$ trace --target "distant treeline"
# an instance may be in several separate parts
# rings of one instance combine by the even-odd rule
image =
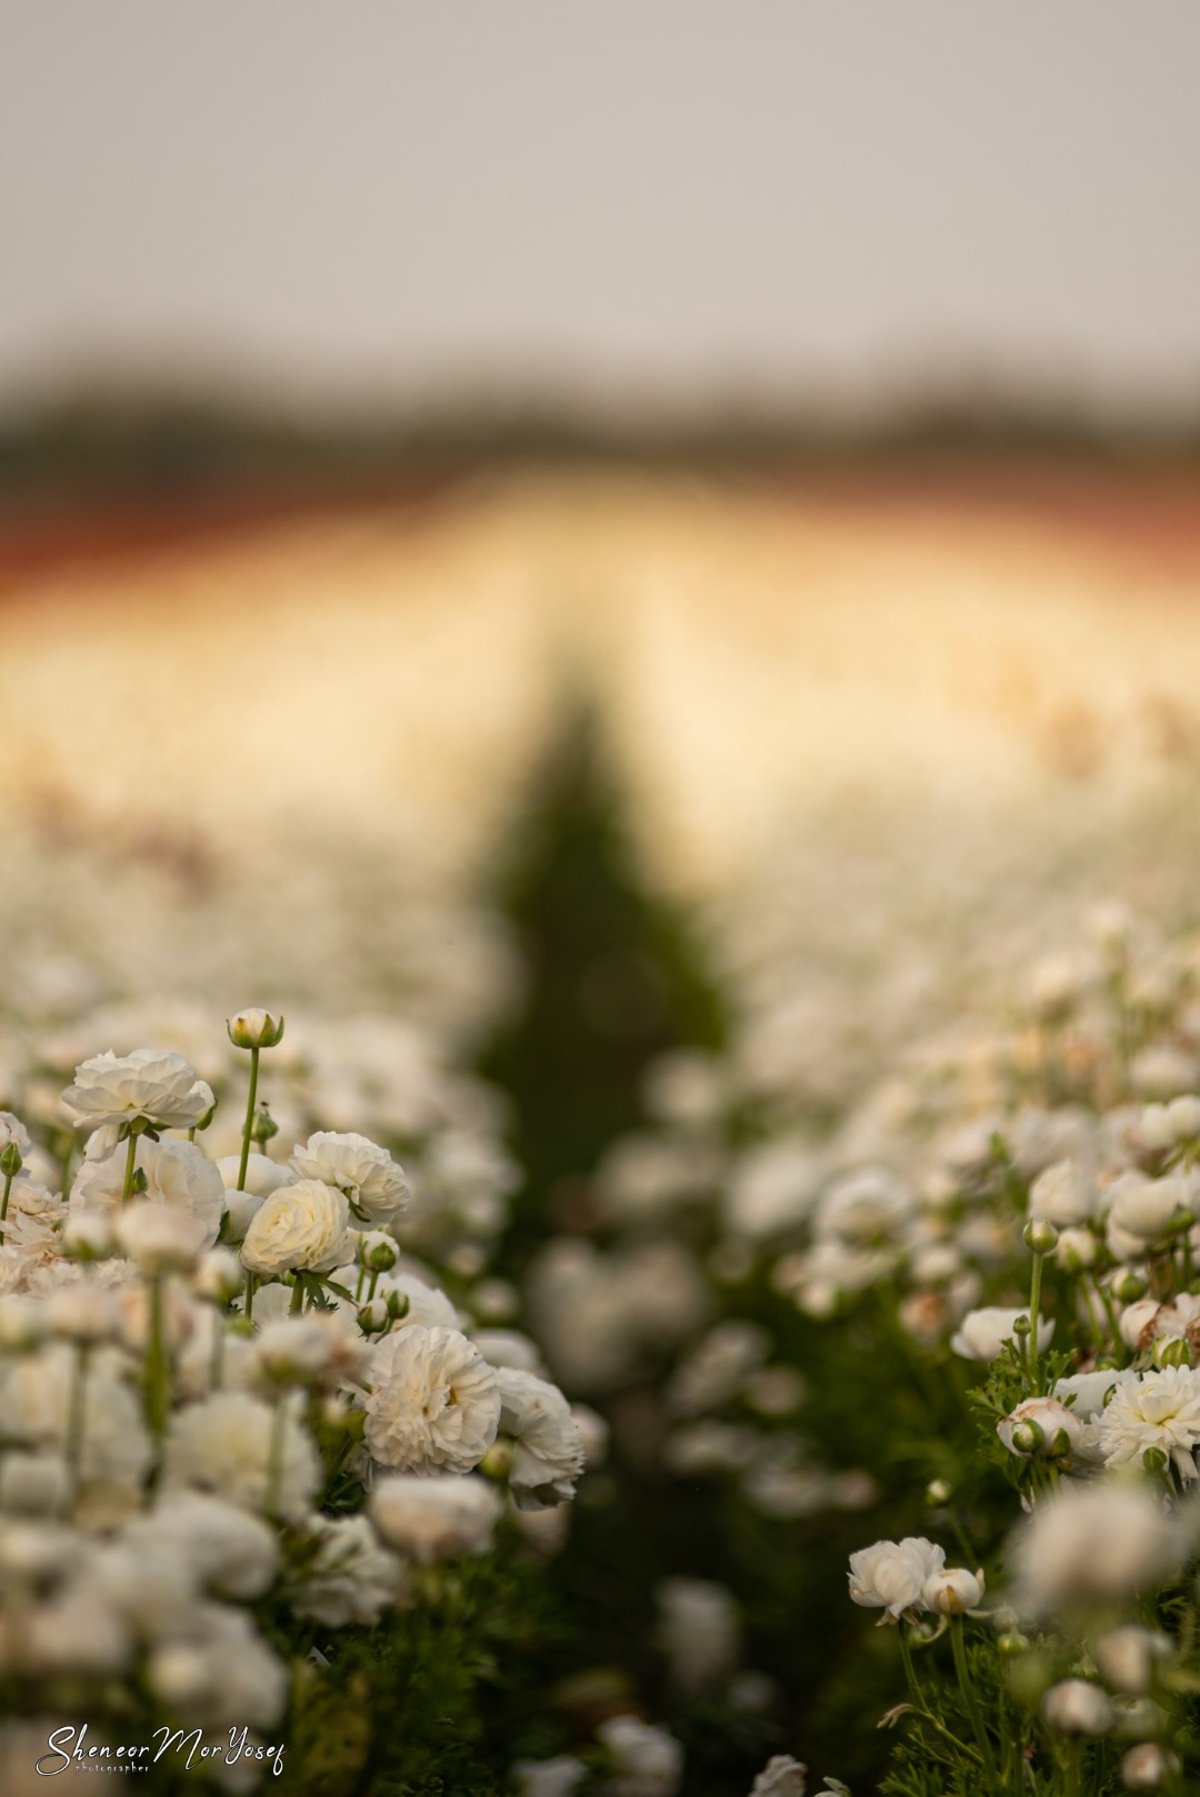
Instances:
[[[1200,407],[1189,421],[1097,419],[1074,407],[956,397],[918,401],[868,422],[841,422],[827,414],[720,406],[687,419],[651,412],[616,417],[570,404],[537,403],[498,407],[458,404],[364,414],[153,394],[130,397],[83,393],[0,421],[0,498],[81,493],[176,497],[246,483],[355,490],[403,476],[450,475],[503,464],[603,464],[715,469],[891,464],[915,458],[989,460],[1021,456],[1152,464],[1200,461]]]

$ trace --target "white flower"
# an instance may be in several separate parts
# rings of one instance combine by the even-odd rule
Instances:
[[[1129,1790],[1153,1790],[1180,1771],[1181,1763],[1177,1754],[1155,1742],[1147,1741],[1134,1746],[1121,1758],[1120,1769],[1123,1783]]]
[[[1083,1420],[1054,1397],[1036,1397],[1022,1402],[1006,1417],[997,1424],[997,1433],[1007,1450],[1020,1458],[1043,1457],[1060,1458],[1075,1451],[1083,1434]]]
[[[295,1269],[327,1273],[347,1259],[350,1248],[350,1221],[348,1201],[340,1191],[315,1179],[305,1179],[279,1189],[264,1201],[247,1228],[241,1249],[243,1263],[254,1273],[267,1277]]]
[[[966,1359],[991,1360],[998,1356],[1006,1340],[1013,1338],[1015,1324],[1018,1318],[1029,1315],[1028,1308],[983,1307],[968,1312],[950,1342],[952,1350]],[[1054,1322],[1039,1317],[1039,1347],[1045,1349],[1053,1338]]]
[[[227,1020],[227,1032],[233,1045],[245,1049],[272,1047],[277,1045],[283,1036],[284,1022],[283,1016],[278,1013],[273,1014],[261,1008],[248,1008],[240,1011]]]
[[[23,1162],[28,1160],[32,1152],[33,1145],[25,1127],[15,1115],[8,1111],[0,1110],[0,1151],[11,1145],[15,1145]]]
[[[502,1367],[496,1373],[502,1405],[500,1428],[516,1442],[508,1483],[519,1508],[545,1508],[574,1497],[575,1481],[585,1469],[583,1442],[565,1397],[557,1387],[531,1373]]]
[[[1111,1393],[1118,1387],[1138,1377],[1132,1369],[1099,1369],[1089,1373],[1076,1374],[1056,1380],[1051,1395],[1064,1403],[1070,1398],[1075,1398],[1071,1408],[1074,1415],[1085,1423],[1094,1421],[1101,1415]]]
[[[381,1547],[365,1515],[340,1518],[317,1517],[311,1525],[307,1546],[317,1548],[312,1558],[306,1558],[291,1600],[295,1611],[332,1627],[376,1623],[383,1609],[396,1603],[405,1591],[405,1569],[394,1554]]]
[[[1191,1547],[1188,1528],[1167,1510],[1159,1494],[1147,1486],[1106,1479],[1090,1483],[1062,1482],[1053,1494],[1041,1500],[1010,1543],[1009,1556],[1014,1578],[1014,1601],[1020,1613],[1034,1617],[1055,1612],[1068,1603],[1126,1597],[1172,1575],[1187,1558]]]
[[[482,1478],[472,1476],[393,1474],[381,1479],[375,1486],[368,1503],[369,1516],[383,1539],[418,1563],[427,1565],[443,1559],[489,1552],[503,1505],[497,1490]]]
[[[1115,1719],[1110,1700],[1100,1687],[1085,1680],[1072,1678],[1062,1681],[1050,1688],[1043,1697],[1042,1712],[1048,1725],[1060,1733],[1084,1736],[1099,1736],[1109,1731]]]
[[[923,1594],[927,1580],[944,1569],[945,1550],[924,1538],[906,1538],[899,1542],[883,1540],[850,1556],[849,1594],[853,1602],[865,1607],[882,1607],[893,1619],[908,1611],[925,1607]]]
[[[948,1568],[934,1573],[927,1579],[923,1588],[923,1606],[938,1614],[954,1616],[978,1609],[982,1602],[984,1591],[983,1573],[973,1573],[963,1568]]]
[[[775,1755],[756,1777],[749,1797],[804,1797],[807,1789],[807,1767],[789,1755]]]
[[[207,1233],[200,1219],[180,1207],[147,1200],[125,1205],[117,1216],[115,1226],[116,1239],[122,1253],[144,1271],[151,1274],[187,1271],[194,1265],[200,1251],[206,1244]]]
[[[261,1595],[273,1581],[279,1564],[278,1540],[272,1528],[245,1509],[205,1493],[182,1490],[166,1492],[146,1515],[127,1525],[121,1538],[137,1552],[149,1543],[187,1566],[198,1583],[215,1596],[247,1600]]]
[[[76,1069],[75,1080],[62,1094],[62,1103],[78,1123],[96,1127],[106,1124],[124,1124],[141,1118],[159,1128],[192,1128],[212,1109],[214,1097],[210,1087],[198,1078],[194,1068],[178,1054],[150,1049],[139,1049],[119,1058],[111,1050],[86,1060]]]
[[[570,1755],[559,1755],[543,1761],[518,1760],[514,1767],[518,1797],[573,1797],[588,1772],[584,1762]]]
[[[231,1502],[262,1513],[273,1507],[285,1520],[296,1521],[305,1514],[317,1491],[320,1476],[317,1459],[309,1436],[290,1409],[284,1415],[277,1478],[272,1492],[271,1442],[275,1419],[273,1408],[244,1392],[221,1392],[199,1403],[185,1406],[173,1415],[166,1439],[164,1489],[182,1487],[213,1492]]]
[[[1043,1219],[1062,1229],[1083,1225],[1089,1220],[1095,1207],[1096,1194],[1091,1180],[1075,1162],[1063,1161],[1047,1167],[1037,1178],[1031,1187],[1028,1211],[1030,1219]]]
[[[817,1236],[832,1236],[846,1244],[866,1246],[881,1242],[888,1243],[916,1207],[915,1196],[903,1180],[887,1167],[866,1167],[841,1176],[828,1188],[819,1201],[814,1226]]]
[[[368,1353],[368,1345],[354,1324],[337,1311],[321,1311],[302,1316],[287,1316],[265,1323],[254,1346],[254,1365],[268,1384],[275,1381],[305,1385],[356,1383]]]
[[[545,1370],[538,1347],[529,1337],[519,1331],[499,1328],[480,1328],[472,1331],[472,1338],[489,1363],[496,1369],[508,1368],[545,1376]]]
[[[1160,1633],[1130,1624],[1109,1631],[1095,1645],[1096,1660],[1102,1675],[1117,1690],[1126,1695],[1143,1696],[1149,1691],[1156,1663],[1170,1656],[1171,1646],[1169,1638]]]
[[[151,1450],[137,1398],[120,1376],[116,1351],[102,1350],[93,1355],[86,1386],[80,1468],[84,1483],[138,1491],[151,1461]],[[31,1446],[64,1449],[76,1368],[76,1351],[65,1345],[55,1345],[26,1356],[9,1367],[0,1383],[0,1435]]]
[[[300,1177],[320,1180],[343,1191],[357,1214],[374,1223],[391,1222],[408,1203],[409,1190],[403,1171],[387,1151],[360,1134],[319,1131],[293,1150],[289,1164]]]
[[[694,1696],[721,1688],[737,1665],[740,1636],[740,1622],[737,1605],[726,1587],[710,1581],[678,1576],[664,1581],[655,1593],[660,1614],[656,1640],[667,1661],[672,1684],[682,1694]]]
[[[1138,1380],[1125,1382],[1115,1391],[1100,1421],[1100,1444],[1109,1467],[1140,1462],[1146,1450],[1161,1450],[1185,1480],[1195,1480],[1197,1472],[1192,1450],[1200,1443],[1200,1372],[1190,1367],[1175,1366],[1145,1374]]]
[[[252,1150],[247,1159],[247,1168],[244,1185],[241,1190],[257,1198],[265,1198],[283,1186],[293,1184],[296,1176],[290,1167],[272,1160],[264,1154]],[[238,1177],[240,1169],[240,1154],[233,1154],[220,1158],[216,1163],[217,1170],[227,1191],[238,1190]]]
[[[680,1743],[664,1729],[628,1715],[606,1719],[596,1730],[597,1738],[612,1757],[616,1774],[605,1787],[613,1797],[673,1797],[679,1788],[683,1770],[683,1751]]]
[[[1121,1175],[1109,1189],[1109,1219],[1110,1237],[1115,1229],[1143,1244],[1160,1239],[1177,1217],[1193,1214],[1194,1204],[1192,1192],[1186,1180],[1175,1177],[1151,1179],[1132,1171]]]
[[[239,1609],[207,1602],[194,1608],[185,1634],[162,1646],[151,1656],[147,1666],[147,1683],[168,1707],[185,1715],[189,1725],[217,1729],[270,1728],[280,1720],[286,1705],[289,1684],[288,1671],[257,1634],[248,1615]]]
[[[502,1404],[496,1375],[473,1344],[455,1329],[412,1325],[385,1337],[375,1349],[369,1372],[373,1388],[366,1398],[365,1442],[376,1462],[402,1470],[426,1473],[444,1468],[465,1473],[478,1464],[496,1437]]]

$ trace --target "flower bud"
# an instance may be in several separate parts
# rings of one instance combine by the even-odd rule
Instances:
[[[1086,1228],[1069,1228],[1061,1231],[1055,1252],[1057,1265],[1068,1273],[1079,1272],[1092,1266],[1097,1258],[1098,1246],[1095,1236]]]
[[[1141,1457],[1141,1464],[1146,1471],[1154,1475],[1160,1474],[1166,1471],[1169,1465],[1169,1457],[1163,1449],[1156,1447],[1152,1447],[1145,1450]]]
[[[1071,1678],[1057,1683],[1046,1692],[1042,1706],[1042,1713],[1048,1725],[1063,1734],[1082,1736],[1099,1736],[1109,1731],[1115,1718],[1110,1700],[1100,1687],[1083,1679]]]
[[[1034,1455],[1045,1445],[1045,1433],[1038,1423],[1029,1418],[1014,1425],[1012,1432],[1012,1444],[1015,1451],[1023,1455]]]
[[[249,1008],[239,1012],[227,1021],[228,1034],[233,1045],[246,1050],[274,1047],[281,1040],[284,1032],[284,1019],[282,1014],[274,1015],[262,1009]]]
[[[1123,1304],[1129,1304],[1137,1301],[1144,1297],[1148,1288],[1148,1283],[1144,1274],[1133,1267],[1124,1267],[1114,1277],[1111,1283],[1111,1290],[1117,1301]]]
[[[372,1272],[387,1272],[396,1265],[399,1258],[399,1247],[394,1238],[380,1230],[363,1231],[358,1237],[356,1257],[360,1265]]]
[[[1156,1742],[1145,1741],[1129,1749],[1120,1762],[1121,1777],[1126,1788],[1132,1790],[1155,1790],[1168,1778],[1174,1777],[1181,1769],[1181,1762],[1177,1755]]]
[[[256,1112],[251,1131],[252,1140],[262,1148],[279,1133],[279,1127],[270,1114],[268,1107],[264,1102]]]
[[[926,1500],[930,1505],[939,1506],[947,1504],[953,1494],[953,1488],[947,1480],[937,1477],[926,1486]]]
[[[83,1282],[58,1288],[47,1299],[47,1313],[52,1331],[62,1338],[89,1345],[113,1338],[116,1334],[118,1321],[115,1302],[109,1290]]]
[[[70,1258],[84,1262],[95,1262],[109,1257],[115,1248],[109,1217],[99,1212],[77,1210],[70,1215],[63,1226],[61,1240],[64,1254]]]
[[[391,1321],[386,1300],[382,1298],[377,1298],[362,1305],[358,1311],[359,1324],[365,1334],[382,1334],[390,1328]]]
[[[37,1299],[23,1294],[10,1293],[0,1297],[0,1351],[25,1352],[37,1346],[46,1338],[50,1324],[45,1304]]]
[[[948,1568],[933,1574],[926,1580],[923,1591],[923,1601],[933,1611],[942,1615],[954,1616],[978,1608],[982,1601],[984,1592],[984,1580],[982,1572],[973,1573],[963,1568]]]
[[[393,1290],[386,1294],[386,1305],[389,1322],[393,1322],[403,1319],[409,1312],[411,1301],[408,1293]]]
[[[1035,1218],[1026,1224],[1023,1233],[1023,1238],[1026,1246],[1039,1255],[1049,1254],[1056,1248],[1059,1240],[1059,1232],[1053,1223],[1045,1218]]]
[[[1012,1327],[1014,1336],[1021,1338],[1028,1337],[1031,1333],[1031,1322],[1028,1314],[1023,1313],[1015,1318]]]
[[[230,1249],[218,1247],[207,1251],[198,1262],[193,1278],[193,1289],[199,1297],[216,1304],[228,1303],[241,1293],[244,1283],[244,1274],[237,1256]]]
[[[1006,1657],[1017,1657],[1028,1651],[1030,1644],[1029,1638],[1016,1629],[1010,1629],[1003,1632],[997,1639],[997,1647],[1000,1653]]]
[[[20,1149],[16,1141],[10,1139],[0,1150],[0,1173],[7,1179],[12,1179],[20,1172],[24,1163]]]
[[[1194,1356],[1187,1341],[1179,1337],[1163,1337],[1153,1343],[1152,1358],[1155,1366],[1159,1368],[1174,1367],[1191,1367],[1194,1363]]]
[[[117,1217],[115,1232],[121,1251],[143,1271],[152,1275],[188,1271],[194,1266],[206,1234],[204,1222],[180,1206],[143,1201],[128,1204]]]

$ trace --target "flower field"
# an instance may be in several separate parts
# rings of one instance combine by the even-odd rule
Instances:
[[[1200,1789],[1200,937],[1194,816],[1200,631],[1183,603],[1200,551],[1086,519],[1070,537],[1029,521],[879,504],[597,485],[484,493],[406,536],[358,520],[100,573],[60,571],[12,594],[0,779],[8,799],[0,930],[0,1794],[27,1797],[52,1776],[129,1775],[149,1792],[276,1789],[320,1797],[939,1797],[1076,1797]],[[554,609],[562,590],[612,599]]]

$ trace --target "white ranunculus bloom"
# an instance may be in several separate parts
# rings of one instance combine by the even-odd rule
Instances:
[[[245,1392],[221,1392],[198,1403],[187,1405],[175,1413],[168,1428],[164,1467],[164,1490],[190,1489],[210,1492],[253,1511],[266,1512],[271,1504],[271,1445],[274,1416],[272,1407]],[[317,1493],[320,1475],[316,1454],[306,1430],[290,1408],[284,1418],[274,1504],[280,1516],[293,1523],[304,1516]]]
[[[353,1322],[339,1311],[320,1311],[301,1316],[291,1315],[264,1323],[254,1346],[254,1367],[261,1381],[269,1386],[275,1382],[313,1385],[357,1382],[370,1348]]]
[[[757,1776],[749,1797],[804,1797],[807,1790],[807,1767],[791,1756],[775,1755]]]
[[[498,1328],[478,1328],[471,1332],[473,1340],[489,1363],[496,1369],[505,1368],[522,1371],[545,1377],[546,1370],[536,1343],[520,1331]]]
[[[272,1160],[264,1154],[252,1150],[247,1159],[247,1168],[244,1186],[240,1189],[256,1198],[265,1198],[283,1186],[295,1183],[296,1174],[289,1166]],[[216,1163],[217,1170],[227,1191],[238,1190],[238,1177],[240,1169],[240,1154],[231,1154],[220,1158]]]
[[[558,1755],[544,1761],[518,1760],[513,1768],[518,1797],[574,1797],[587,1775],[588,1769],[585,1763],[572,1755]]]
[[[1065,1404],[1070,1397],[1074,1399],[1071,1409],[1074,1415],[1083,1422],[1092,1422],[1101,1415],[1110,1395],[1116,1388],[1137,1376],[1133,1369],[1101,1369],[1086,1373],[1075,1374],[1056,1381],[1051,1395]]]
[[[0,1152],[10,1145],[15,1145],[23,1161],[28,1161],[33,1151],[33,1145],[25,1127],[13,1113],[0,1109]]]
[[[676,1690],[691,1697],[721,1689],[737,1666],[741,1629],[738,1605],[729,1590],[716,1582],[678,1576],[664,1581],[655,1592],[659,1616],[655,1639],[667,1661],[671,1682]]]
[[[194,1068],[179,1054],[151,1049],[139,1049],[119,1058],[111,1050],[85,1060],[76,1070],[74,1083],[63,1092],[62,1103],[78,1124],[94,1128],[107,1124],[122,1124],[142,1119],[159,1128],[192,1128],[213,1108],[214,1097],[210,1087],[198,1078]]]
[[[115,1234],[119,1250],[143,1271],[152,1274],[187,1271],[193,1267],[202,1249],[209,1244],[204,1223],[192,1213],[178,1206],[143,1200],[125,1205],[116,1217]]]
[[[1159,1493],[1147,1485],[1103,1478],[1090,1483],[1062,1482],[1054,1493],[1038,1502],[1031,1516],[1020,1525],[1009,1546],[1014,1605],[1021,1614],[1033,1617],[1055,1613],[1066,1605],[1127,1597],[1173,1575],[1187,1558],[1192,1547],[1190,1527],[1166,1508]]]
[[[1005,1341],[1013,1337],[1015,1321],[1020,1317],[1029,1315],[1028,1308],[983,1307],[967,1312],[950,1342],[952,1350],[964,1358],[980,1360],[993,1360],[999,1355]],[[1039,1347],[1043,1349],[1049,1345],[1054,1333],[1054,1321],[1039,1318]]]
[[[166,1492],[148,1513],[125,1526],[121,1539],[137,1554],[146,1543],[165,1551],[189,1567],[197,1582],[214,1596],[243,1600],[260,1596],[272,1583],[279,1565],[279,1543],[272,1528],[252,1512],[208,1493],[180,1490]]]
[[[292,1592],[292,1605],[296,1612],[333,1627],[374,1624],[384,1609],[399,1602],[406,1592],[405,1568],[397,1556],[381,1546],[366,1516],[357,1515],[341,1518],[317,1517],[311,1524],[306,1546],[316,1549],[310,1560],[307,1556]]]
[[[1023,1401],[1006,1417],[997,1424],[997,1434],[1009,1452],[1020,1458],[1052,1457],[1056,1459],[1073,1452],[1079,1444],[1084,1428],[1082,1419],[1055,1397],[1038,1397]],[[1032,1443],[1013,1436],[1022,1424],[1033,1425],[1035,1431],[1040,1431],[1041,1439]]]
[[[279,1722],[286,1706],[289,1685],[288,1670],[259,1637],[249,1616],[242,1610],[213,1602],[195,1606],[186,1631],[151,1655],[146,1669],[149,1686],[171,1707],[185,1713],[190,1725],[220,1730],[250,1728],[269,1729]]]
[[[1178,1217],[1194,1214],[1194,1198],[1187,1180],[1176,1177],[1150,1179],[1136,1172],[1125,1172],[1108,1189],[1108,1215],[1110,1235],[1117,1231],[1143,1245],[1160,1239]]]
[[[946,1568],[933,1574],[926,1580],[923,1590],[924,1606],[937,1614],[954,1616],[978,1609],[983,1601],[984,1583],[982,1573],[974,1573],[964,1568]]]
[[[83,1483],[139,1491],[151,1459],[151,1449],[137,1398],[123,1378],[121,1362],[114,1350],[101,1350],[92,1356],[84,1415],[80,1468]],[[10,1364],[0,1381],[0,1435],[31,1447],[63,1449],[66,1441],[75,1368],[75,1350],[65,1345],[50,1346]]]
[[[891,1617],[898,1617],[906,1611],[925,1609],[924,1592],[926,1581],[944,1569],[945,1551],[927,1539],[909,1537],[898,1542],[883,1540],[850,1556],[849,1595],[860,1606],[884,1608]]]
[[[304,1179],[280,1189],[265,1199],[248,1226],[241,1248],[242,1262],[254,1273],[269,1278],[286,1271],[301,1269],[327,1273],[347,1259],[350,1249],[350,1215],[347,1200],[339,1190],[316,1179]]]
[[[391,1222],[403,1209],[409,1200],[409,1189],[403,1170],[385,1150],[358,1133],[319,1131],[293,1150],[289,1163],[300,1178],[321,1180],[345,1193],[354,1209],[374,1224]]]
[[[1062,1160],[1047,1167],[1035,1180],[1030,1191],[1028,1214],[1031,1219],[1043,1219],[1062,1229],[1083,1225],[1090,1219],[1096,1206],[1096,1193],[1093,1181],[1077,1163]]]
[[[616,1776],[608,1780],[607,1789],[614,1797],[673,1797],[681,1785],[684,1757],[680,1743],[663,1728],[630,1715],[622,1715],[607,1719],[596,1730],[597,1738],[612,1757]]]
[[[1107,1695],[1099,1686],[1082,1679],[1073,1678],[1061,1681],[1046,1692],[1042,1704],[1042,1714],[1048,1725],[1057,1732],[1076,1736],[1099,1736],[1108,1732],[1115,1720],[1112,1705]]]
[[[376,1483],[368,1504],[369,1515],[385,1542],[424,1566],[445,1559],[488,1552],[492,1547],[495,1528],[504,1508],[497,1490],[481,1477],[444,1474],[429,1476],[402,1473],[385,1476]]]
[[[1129,1623],[1109,1631],[1095,1644],[1096,1661],[1103,1676],[1115,1690],[1127,1695],[1144,1696],[1149,1691],[1156,1665],[1171,1656],[1172,1642],[1164,1634]]]
[[[553,1384],[528,1372],[501,1367],[496,1373],[501,1399],[501,1430],[514,1439],[515,1447],[508,1483],[519,1508],[544,1508],[570,1500],[585,1464],[582,1438],[564,1394]]]
[[[456,1330],[414,1324],[386,1336],[374,1349],[369,1374],[373,1389],[365,1399],[365,1443],[373,1458],[382,1465],[413,1472],[469,1471],[480,1462],[497,1435],[502,1403],[496,1375],[473,1344]]]
[[[1122,1383],[1109,1401],[1099,1422],[1101,1446],[1107,1466],[1139,1464],[1147,1450],[1161,1450],[1186,1482],[1199,1478],[1193,1452],[1200,1444],[1200,1371],[1190,1367],[1174,1366]]]
[[[1156,1790],[1168,1779],[1178,1774],[1182,1766],[1178,1755],[1154,1741],[1144,1741],[1129,1749],[1121,1758],[1120,1767],[1123,1784],[1130,1790]]]

